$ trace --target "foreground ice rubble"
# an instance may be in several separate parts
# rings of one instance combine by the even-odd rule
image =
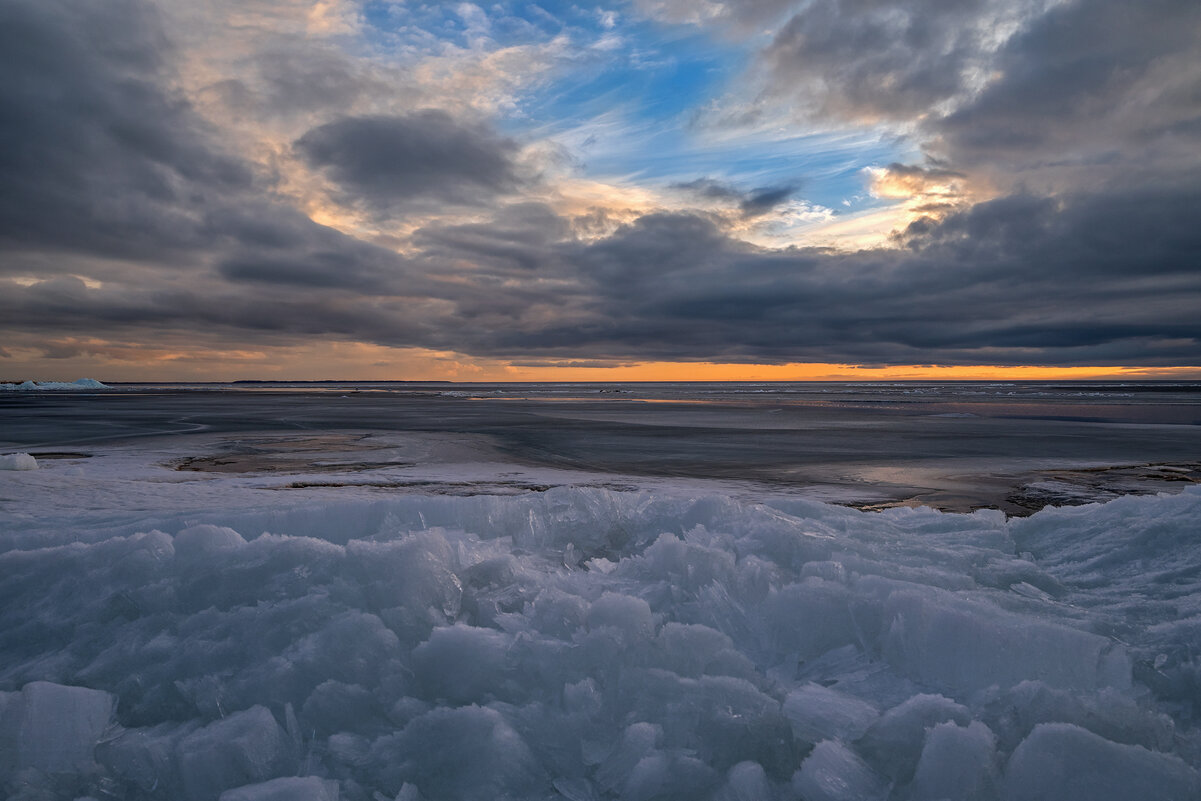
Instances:
[[[560,489],[519,497],[419,497],[210,514],[188,526],[105,537],[80,531],[77,543],[32,549],[19,530],[0,531],[0,789],[5,798],[185,799],[191,801],[438,799],[806,799],[941,799],[1201,799],[1201,654],[1201,493],[1125,499],[1007,521],[998,514],[950,515],[907,509],[872,515],[800,500],[755,506],[724,499]]]

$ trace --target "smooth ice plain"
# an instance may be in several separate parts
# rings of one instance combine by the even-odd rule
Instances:
[[[312,489],[282,492],[279,477],[169,471],[161,466],[167,453],[147,444],[96,451],[91,459],[38,459],[38,469],[0,471],[0,795],[12,799],[167,799],[241,801],[331,799],[722,799],[1075,800],[1201,798],[1201,488],[1007,517],[995,510],[953,515],[924,507],[865,512],[776,493],[757,501],[701,482],[636,482],[616,490],[582,481],[502,495],[321,487],[321,474],[304,474]]]

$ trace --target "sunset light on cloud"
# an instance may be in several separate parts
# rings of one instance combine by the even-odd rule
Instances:
[[[779,0],[447,3],[268,0],[74,2],[17,0],[0,11],[0,118],[5,144],[0,156],[0,371],[5,379],[217,380],[247,377],[492,380],[836,380],[926,378],[1199,377],[1201,370],[1201,8],[1179,0],[1133,4],[1092,0],[947,4],[917,0]]]

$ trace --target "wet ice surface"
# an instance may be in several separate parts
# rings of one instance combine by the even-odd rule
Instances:
[[[1038,512],[1020,520],[991,510],[949,515],[925,507],[868,512],[818,502],[785,485],[701,476],[638,476],[509,458],[492,432],[308,427],[289,433],[254,425],[254,404],[222,411],[184,396],[194,411],[156,417],[132,405],[118,427],[215,426],[191,435],[95,440],[103,414],[80,421],[78,406],[49,406],[74,436],[25,440],[40,469],[0,472],[0,796],[16,799],[668,799],[1194,799],[1201,796],[1201,539],[1201,488]],[[317,416],[311,397],[293,408]]]
[[[952,512],[995,507],[1009,514],[1027,514],[1047,504],[1081,503],[1141,492],[1174,491],[1201,478],[1201,382],[1124,384],[632,384],[605,386],[590,384],[470,385],[462,384],[262,384],[170,386],[120,385],[92,393],[6,393],[0,396],[0,450],[32,453],[88,450],[93,445],[169,436],[186,445],[179,459],[195,459],[189,469],[234,472],[271,470],[285,462],[281,449],[305,459],[299,440],[354,433],[421,435],[492,451],[484,460],[628,476],[721,480],[872,508],[924,504]],[[368,470],[379,466],[369,442],[327,457]],[[257,442],[264,434],[292,437],[294,445]],[[306,463],[310,473],[325,467],[316,456]],[[198,434],[209,438],[186,446]]]

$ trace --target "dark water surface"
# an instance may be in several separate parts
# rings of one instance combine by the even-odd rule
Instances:
[[[0,449],[53,452],[155,437],[185,438],[198,433],[235,435],[252,432],[412,432],[483,435],[508,459],[521,463],[634,475],[671,476],[755,482],[866,506],[918,502],[954,510],[992,506],[1018,515],[1051,503],[1075,503],[1133,492],[1168,490],[1201,480],[1201,382],[1081,383],[755,383],[487,384],[330,382],[161,385],[121,384],[96,392],[6,392],[0,395]]]

